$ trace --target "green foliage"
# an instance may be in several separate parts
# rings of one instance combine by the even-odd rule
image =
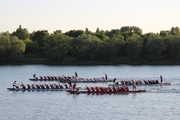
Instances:
[[[96,36],[103,41],[105,41],[109,40],[109,37],[107,36],[106,35],[104,32],[97,32],[99,33],[95,33],[95,37]]]
[[[110,31],[106,30],[106,31],[98,29],[97,27],[96,32],[91,32],[87,27],[84,32],[83,30],[71,30],[63,34],[61,30],[54,31],[50,36],[47,30],[43,30],[35,31],[30,34],[28,33],[27,29],[22,29],[21,25],[16,31],[11,34],[7,31],[7,32],[0,33],[0,61],[12,62],[17,61],[40,61],[45,62],[46,60],[60,62],[74,61],[78,62],[97,61],[105,61],[118,62],[122,61],[135,62],[139,62],[143,61],[148,62],[169,61],[180,62],[180,29],[177,27],[173,27],[169,30],[163,30],[158,34],[152,33],[142,34],[142,30],[138,27],[132,26],[124,26],[119,29],[113,29]],[[24,54],[26,58],[22,58]]]
[[[139,35],[135,34],[134,33],[131,37],[127,38],[127,42],[126,49],[127,54],[129,57],[131,61],[136,62],[139,55],[141,51],[142,43],[143,43],[142,39]]]
[[[168,35],[168,31],[161,31],[160,34],[160,36],[165,37],[169,36]]]
[[[17,61],[21,59],[22,59],[23,54],[22,54],[25,50],[26,45],[25,44],[21,39],[20,41],[17,37],[13,36],[15,37],[11,37],[10,35],[0,35],[0,49],[1,53],[0,51],[2,58],[3,56],[3,60],[7,62],[12,61]]]
[[[175,56],[174,58],[175,54],[174,49],[174,41],[176,38],[176,37],[171,35],[167,35],[164,39],[163,37],[163,41],[165,45],[165,49],[166,48],[164,52],[162,53],[163,59],[169,60],[173,60],[174,62],[175,58],[174,60]]]
[[[43,47],[45,43],[46,38],[50,35],[49,34],[47,30],[40,30],[42,31],[38,30],[40,31],[33,32],[31,36],[31,40],[34,41],[36,41],[40,47]]]
[[[115,35],[120,33],[120,30],[118,29],[113,29],[110,31],[106,31],[105,34],[110,38],[111,38]]]
[[[76,56],[80,59],[83,60],[91,60],[93,55],[93,51],[98,47],[98,43],[99,44],[102,42],[98,37],[91,35],[84,34],[80,36],[79,37],[74,39],[72,43],[74,54]]]
[[[24,42],[26,45],[26,49],[24,54],[35,54],[39,53],[40,50],[38,49],[40,49],[38,44],[37,41],[33,41],[29,39],[25,39]]]
[[[172,27],[170,33],[171,34],[175,36],[176,36],[180,35],[180,28],[176,27]]]
[[[72,38],[66,35],[64,35],[60,33],[53,33],[55,34],[51,34],[48,38],[47,36],[46,43],[46,48],[45,46],[46,55],[48,59],[48,60],[53,61],[63,61],[67,54],[71,48],[70,43],[71,45],[72,39]]]
[[[121,56],[124,55],[125,45],[126,45],[126,41],[125,41],[123,36],[119,34],[116,35],[115,34],[109,42],[110,46],[111,49],[109,50],[111,54],[112,57],[113,55],[113,58],[117,56]]]
[[[77,37],[85,33],[84,32],[83,30],[71,30],[65,33],[65,35],[68,35],[70,37]]]
[[[125,27],[121,27],[120,32],[125,33],[125,32],[130,33],[134,33],[140,35],[142,35],[142,31],[139,27],[131,26],[123,26]]]
[[[21,28],[21,24],[19,27],[20,28],[17,28],[15,32],[12,33],[12,36],[16,36],[17,37],[21,40],[25,40],[25,39],[29,38],[30,34],[29,36],[28,30],[24,28],[24,29]]]
[[[87,28],[85,28],[85,34],[92,34],[92,32]]]
[[[166,48],[164,43],[162,39],[158,38],[153,38],[155,39],[151,39],[147,41],[146,47],[148,54],[147,56],[148,60],[153,61],[157,61],[161,60],[162,56],[162,54]]]
[[[179,48],[180,44],[180,37],[176,37],[174,40],[173,44],[174,48],[174,61],[180,61],[180,46]]]

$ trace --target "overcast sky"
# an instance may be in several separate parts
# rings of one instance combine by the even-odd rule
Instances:
[[[89,30],[94,32],[98,28],[101,30],[119,29],[123,26],[136,26],[142,29],[144,33],[153,32],[158,33],[162,30],[169,30],[173,27],[180,27],[180,0],[0,0],[0,32],[4,32],[9,31],[10,33],[16,30],[21,24],[22,28],[26,28],[29,32],[41,30],[47,30],[51,33],[57,30],[62,30],[62,32],[66,32],[70,30],[85,30],[87,27]]]

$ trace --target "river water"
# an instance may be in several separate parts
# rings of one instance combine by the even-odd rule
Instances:
[[[180,65],[168,66],[150,66],[146,65],[138,66],[127,65],[87,66],[61,66],[39,65],[6,65],[4,66],[0,66],[0,83],[0,119],[3,120],[56,120],[64,120],[111,120],[154,120],[175,120],[180,119],[180,105],[179,101],[180,95]],[[55,76],[59,76],[63,75],[74,76],[75,71],[77,72],[79,77],[89,78],[98,77],[104,77],[105,72],[109,78],[116,78],[120,80],[139,80],[158,79],[159,81],[159,76],[162,75],[165,81],[173,83],[169,86],[162,86],[158,85],[154,86],[138,86],[137,89],[144,89],[148,91],[146,93],[126,94],[118,94],[90,95],[85,94],[73,95],[69,94],[65,91],[15,91],[15,92],[6,90],[8,87],[12,87],[12,83],[15,79],[18,83],[22,82],[26,84],[30,84],[35,83],[28,80],[30,79],[35,72],[37,76],[46,76],[50,75]],[[78,83],[77,85],[81,87],[90,86],[106,86],[110,83]],[[35,82],[40,84],[42,82]]]

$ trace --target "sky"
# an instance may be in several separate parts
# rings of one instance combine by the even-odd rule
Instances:
[[[95,32],[98,27],[101,30],[106,30],[119,29],[124,26],[135,26],[141,28],[144,34],[149,32],[158,33],[162,30],[169,30],[173,27],[180,27],[180,0],[0,0],[0,32],[4,32],[8,31],[11,33],[17,29],[20,25],[25,28],[30,32],[41,30],[48,30],[49,33],[52,33],[57,30],[61,30],[63,33],[72,30],[85,30],[87,27],[90,31]]]

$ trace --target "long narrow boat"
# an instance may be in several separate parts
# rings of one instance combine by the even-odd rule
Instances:
[[[73,90],[73,88],[6,88],[10,91],[62,91]]]
[[[111,82],[114,80],[109,80],[111,79],[107,80],[100,80],[102,79],[96,80],[70,80],[66,79],[68,80],[58,79],[28,79],[31,81],[53,81],[66,82],[79,83],[100,83],[107,82]]]
[[[146,83],[140,84],[135,84],[138,86],[146,86],[144,85],[148,86],[159,85],[170,85],[172,84],[168,82],[164,82],[164,83],[150,84],[144,84]],[[116,84],[118,83],[114,83],[112,84],[108,84],[108,86],[116,86],[114,87],[118,86],[122,86],[126,85],[127,86],[131,86],[133,84],[122,84],[120,83]]]
[[[97,91],[99,92],[95,91],[81,90],[76,91],[78,90],[67,90],[68,93],[73,94],[124,94],[135,93],[139,93],[146,92],[146,90],[136,90],[122,91],[118,91],[114,92],[116,91],[109,92]]]

